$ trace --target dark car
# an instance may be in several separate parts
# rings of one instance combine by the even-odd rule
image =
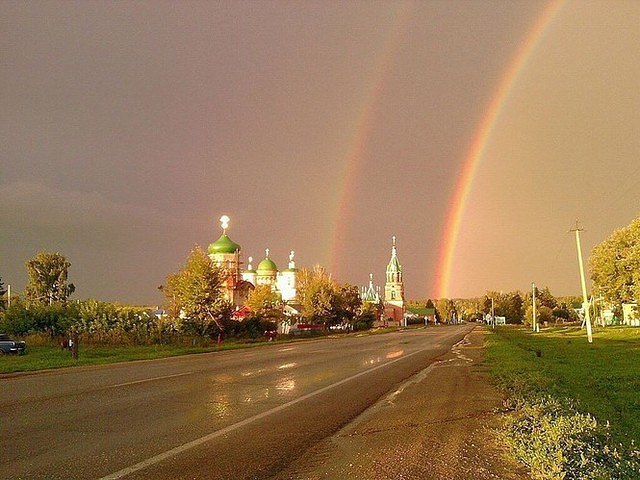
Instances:
[[[11,339],[8,335],[4,334],[0,334],[0,355],[11,354],[22,354],[25,352],[26,344],[24,341],[15,341]]]

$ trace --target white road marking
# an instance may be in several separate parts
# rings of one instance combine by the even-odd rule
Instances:
[[[145,379],[134,381],[111,385],[103,387],[105,389],[121,387],[126,386],[143,383],[164,379],[171,378],[193,374],[195,372],[187,372],[181,373]]]
[[[115,480],[144,469],[202,444],[266,417],[270,416],[296,404],[325,392],[331,389],[377,370],[388,366],[422,352],[432,348],[432,347],[422,349],[395,359],[383,364],[376,366],[314,391],[283,404],[211,433],[199,438],[176,447],[138,463],[98,479],[100,480]]]

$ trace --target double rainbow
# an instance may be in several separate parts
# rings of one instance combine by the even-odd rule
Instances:
[[[531,56],[543,38],[546,31],[559,11],[565,0],[551,0],[544,8],[521,43],[503,75],[477,128],[471,144],[465,156],[449,206],[441,241],[435,276],[430,275],[428,280],[433,278],[433,290],[438,298],[448,297],[457,242],[467,201],[472,188],[475,176],[499,117],[513,88]],[[375,119],[376,108],[384,88],[384,84],[403,35],[413,6],[412,2],[407,2],[400,7],[396,13],[393,27],[378,58],[375,70],[355,122],[354,131],[346,153],[338,185],[337,203],[334,207],[333,228],[330,232],[330,272],[339,273],[343,237],[342,233],[346,231],[348,216],[348,208],[355,183]]]

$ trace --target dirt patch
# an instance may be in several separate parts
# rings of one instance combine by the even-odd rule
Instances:
[[[488,381],[486,372],[481,363],[483,356],[483,332],[477,327],[447,355],[399,387],[334,435],[319,443],[274,478],[279,480],[288,479],[465,479],[493,479],[516,480],[529,478],[524,471],[507,460],[492,431],[500,420],[495,410],[501,405],[501,396]]]

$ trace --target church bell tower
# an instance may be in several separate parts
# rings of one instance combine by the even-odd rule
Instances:
[[[399,262],[397,254],[396,237],[392,236],[392,245],[391,258],[387,266],[386,272],[385,295],[385,303],[404,309],[404,304],[405,300],[404,295],[404,285],[403,280],[402,267]]]

